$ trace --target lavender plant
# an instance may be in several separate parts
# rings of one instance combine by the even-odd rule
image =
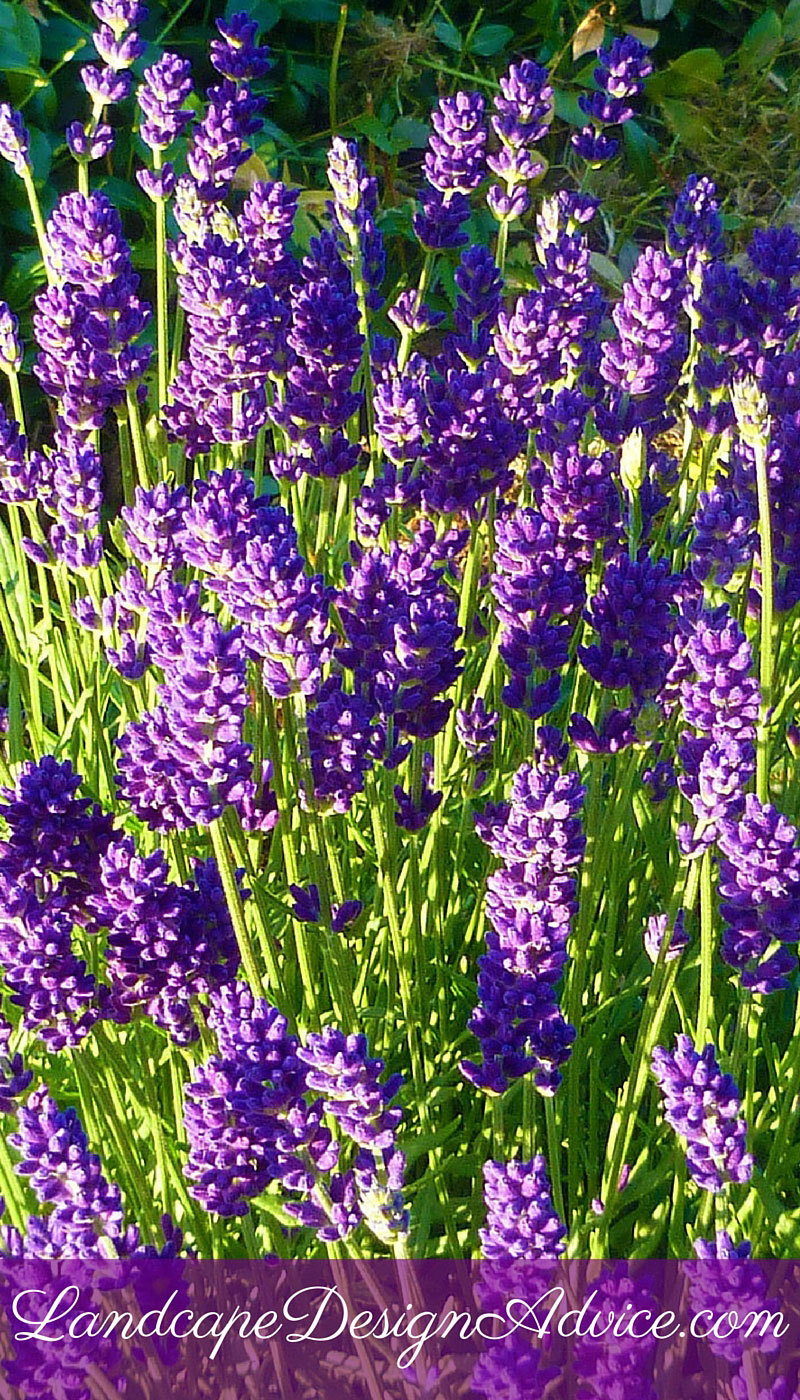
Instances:
[[[354,141],[331,140],[326,210],[310,234],[289,176],[252,180],[249,141],[261,127],[270,55],[246,13],[218,21],[205,97],[182,55],[144,53],[139,3],[95,0],[97,62],[83,67],[88,116],[66,133],[77,187],[42,210],[22,114],[0,106],[0,153],[26,187],[42,270],[27,347],[14,309],[0,305],[1,617],[9,675],[0,754],[1,1186],[6,1205],[5,1250],[16,1258],[191,1252],[209,1257],[485,1256],[490,1261],[675,1254],[792,1252],[798,1214],[794,1148],[800,1067],[797,697],[800,692],[797,471],[800,240],[791,229],[765,228],[734,262],[711,180],[693,176],[664,210],[664,232],[618,281],[593,187],[595,168],[612,160],[653,61],[630,35],[602,51],[572,140],[558,134],[551,75],[529,58],[511,66],[491,104],[472,91],[443,95],[434,113],[409,237],[392,235],[380,183]],[[142,278],[127,222],[109,194],[118,109],[136,126],[134,176],[153,204],[153,278]],[[609,1364],[602,1349],[583,1348],[581,1382],[601,1394]],[[560,184],[545,172],[560,148]]]

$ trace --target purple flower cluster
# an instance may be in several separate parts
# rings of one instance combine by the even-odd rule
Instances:
[[[220,234],[210,233],[198,244],[183,238],[173,254],[178,270],[179,299],[186,313],[189,334],[187,356],[181,363],[170,389],[172,401],[165,410],[165,419],[172,438],[184,441],[191,456],[210,451],[214,442],[244,442],[252,440],[267,421],[266,379],[282,377],[285,370],[287,313],[268,286],[257,279],[252,258],[244,244],[227,242]]]
[[[719,843],[725,858],[720,863],[720,910],[725,921],[721,950],[723,959],[741,973],[742,985],[764,995],[789,985],[788,974],[797,969],[797,957],[782,946],[765,957],[773,943],[796,945],[800,939],[800,852],[797,829],[769,803],[762,804],[753,793],[747,793],[740,819],[726,817],[720,824]]]
[[[582,111],[589,119],[589,123],[572,137],[572,143],[577,152],[592,165],[597,166],[610,159],[617,153],[620,142],[615,138],[608,136],[604,128],[621,125],[632,119],[635,114],[630,102],[641,94],[645,80],[653,71],[647,50],[638,38],[628,35],[614,41],[609,51],[602,47],[598,53],[598,66],[594,69],[595,91],[579,97],[578,101]]]
[[[607,565],[600,590],[587,604],[586,617],[599,639],[587,647],[581,646],[577,652],[586,670],[599,685],[612,690],[629,690],[636,705],[659,694],[667,675],[672,657],[672,639],[677,624],[672,612],[678,581],[670,572],[667,561],[663,559],[654,564],[647,556],[637,560],[621,555]]]
[[[369,1058],[364,1036],[346,1036],[334,1027],[309,1035],[302,1045],[288,1030],[285,1018],[263,1000],[255,1000],[246,985],[237,982],[212,995],[209,1023],[217,1035],[219,1053],[198,1068],[187,1092],[186,1125],[190,1146],[187,1174],[193,1195],[209,1210],[222,1215],[246,1215],[249,1201],[271,1181],[280,1181],[285,1191],[284,1208],[302,1225],[314,1229],[322,1240],[344,1239],[363,1220],[383,1239],[408,1229],[402,1199],[403,1158],[394,1145],[401,1110],[388,1106],[401,1085],[397,1075],[381,1084],[382,1061]],[[339,1170],[340,1151],[347,1143],[356,1148],[351,1168]],[[336,1124],[339,1136],[334,1136],[325,1116]]]
[[[747,1125],[742,1115],[738,1089],[731,1076],[722,1074],[716,1059],[714,1048],[710,1043],[700,1054],[694,1050],[690,1037],[678,1034],[674,1053],[657,1046],[653,1056],[653,1073],[661,1088],[666,1120],[687,1142],[687,1162],[692,1178],[704,1189],[717,1194],[729,1183],[746,1183],[753,1174],[753,1158],[746,1151]]]
[[[487,936],[487,954],[479,960],[478,1005],[470,1024],[483,1049],[483,1064],[462,1061],[462,1074],[488,1093],[503,1093],[510,1080],[532,1072],[539,1091],[553,1095],[561,1079],[560,1068],[569,1056],[574,1031],[565,1020],[558,1003],[557,988],[567,958],[566,948],[576,904],[576,870],[582,859],[585,842],[580,820],[584,792],[575,773],[559,773],[560,747],[553,756],[542,747],[536,765],[523,764],[513,779],[510,804],[479,820],[478,832],[504,865],[487,880],[486,908],[491,928]]]
[[[480,93],[457,92],[453,97],[441,98],[431,117],[433,127],[424,161],[426,184],[421,195],[421,209],[414,215],[414,230],[423,247],[431,249],[456,248],[467,241],[462,227],[469,215],[469,195],[481,185],[485,177],[487,133],[485,122],[485,101]]]
[[[22,1009],[23,1025],[37,1032],[53,1051],[78,1042],[107,1009],[107,994],[76,952],[73,937],[76,923],[92,934],[96,928],[91,902],[99,886],[101,860],[112,838],[112,820],[88,799],[76,796],[81,781],[67,760],[62,765],[47,755],[38,764],[24,763],[13,791],[3,791],[0,809],[8,833],[0,845],[0,958],[13,1003]]]
[[[491,127],[499,143],[499,150],[487,156],[487,164],[491,172],[503,184],[492,184],[486,199],[497,221],[510,221],[520,217],[529,209],[530,199],[528,185],[542,173],[544,165],[536,150],[537,145],[547,133],[553,116],[553,91],[550,85],[548,71],[531,60],[524,60],[518,65],[512,64],[500,80],[500,94],[494,97]]]
[[[147,9],[136,0],[95,0],[91,8],[99,25],[92,39],[102,65],[85,65],[80,69],[81,80],[92,102],[92,117],[86,128],[76,121],[67,132],[68,143],[75,158],[82,161],[96,159],[108,152],[113,142],[112,129],[99,121],[106,107],[124,101],[132,91],[131,67],[145,52],[146,46],[136,29],[147,17]]]
[[[677,782],[682,793],[690,800],[697,824],[694,830],[686,824],[678,833],[683,851],[696,855],[714,842],[725,819],[734,820],[741,814],[746,786],[755,771],[755,727],[758,715],[759,687],[751,673],[752,655],[750,644],[725,605],[714,612],[701,611],[690,622],[684,657],[690,669],[680,686],[684,717],[698,733],[682,732],[678,751],[683,771]]]
[[[508,706],[523,710],[533,718],[539,718],[557,703],[560,691],[559,670],[566,664],[574,620],[586,597],[583,582],[575,561],[558,543],[557,531],[534,509],[519,508],[497,524],[492,591],[495,602],[495,614],[501,628],[500,654],[512,675],[502,694]]]
[[[529,1161],[514,1160],[507,1162],[488,1161],[484,1165],[484,1196],[487,1212],[485,1224],[480,1233],[483,1255],[486,1260],[517,1260],[556,1259],[565,1251],[563,1240],[566,1230],[553,1207],[544,1156],[538,1156]]]
[[[139,1006],[159,1025],[167,1029],[179,1045],[198,1039],[199,1030],[192,1013],[192,999],[234,979],[239,966],[239,951],[215,861],[196,862],[193,882],[180,886],[169,881],[167,862],[161,849],[144,858],[137,853],[131,836],[113,842],[101,861],[101,889],[94,903],[97,920],[108,928],[106,964],[117,1014],[123,1019]]]
[[[103,193],[77,194],[63,196],[46,226],[54,283],[37,295],[34,328],[40,351],[35,370],[45,392],[58,401],[58,411],[67,427],[82,434],[103,426],[108,410],[124,401],[127,389],[135,387],[149,366],[150,348],[137,343],[150,318],[150,309],[137,297],[138,277],[132,269],[130,248],[124,238],[119,214]]]
[[[440,698],[458,676],[462,653],[455,648],[458,632],[455,602],[442,577],[440,546],[436,543],[434,527],[428,522],[407,542],[393,544],[387,553],[381,550],[355,551],[354,563],[345,567],[345,585],[337,597],[337,609],[343,625],[345,641],[336,651],[338,661],[353,674],[355,692],[371,703],[384,718],[392,717],[396,737],[402,734],[427,740],[444,727],[452,702]]]

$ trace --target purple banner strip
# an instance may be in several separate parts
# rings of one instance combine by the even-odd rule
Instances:
[[[797,1400],[800,1345],[800,1263],[789,1261],[474,1263],[446,1261],[284,1262],[145,1260],[98,1263],[19,1261],[0,1264],[0,1395],[11,1400],[109,1400],[123,1393],[127,1400],[275,1398],[279,1400],[322,1400],[425,1396],[441,1400],[532,1400],[545,1394],[555,1400],[684,1400]]]

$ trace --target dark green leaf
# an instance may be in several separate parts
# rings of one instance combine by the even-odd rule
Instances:
[[[656,174],[653,156],[658,149],[657,143],[641,126],[636,120],[630,120],[623,128],[624,144],[629,165],[642,184],[647,186]]]
[[[561,89],[556,89],[554,96],[554,107],[556,115],[562,120],[571,125],[581,127],[586,124],[586,116],[579,107],[577,94]]]
[[[363,135],[379,149],[390,155],[395,153],[396,149],[392,137],[383,124],[378,118],[367,114],[357,119],[352,124],[354,130]]]
[[[337,0],[284,0],[282,11],[287,18],[308,23],[336,23],[339,16],[340,6]]]
[[[781,45],[783,38],[783,28],[780,17],[775,10],[768,10],[753,23],[742,41],[738,53],[739,66],[745,70],[763,67],[771,62]]]
[[[514,35],[514,30],[505,25],[490,24],[481,26],[473,36],[470,45],[470,51],[480,56],[489,57],[499,52],[506,47]]]
[[[702,92],[717,83],[725,73],[723,61],[715,49],[709,48],[690,49],[677,58],[665,69],[655,74],[647,83],[648,94],[656,101],[661,101],[665,98],[681,98]]]
[[[786,43],[794,43],[800,40],[800,0],[790,0],[782,17],[783,38]]]
[[[429,124],[415,118],[404,116],[397,119],[391,129],[391,134],[395,152],[400,152],[410,149],[421,149],[425,147],[430,133]]]
[[[462,38],[459,32],[450,22],[443,20],[437,20],[433,27],[437,39],[445,46],[456,52],[460,52],[462,48]]]
[[[260,31],[265,33],[272,29],[281,17],[282,8],[280,3],[273,3],[273,0],[250,0],[247,6],[247,12],[249,17],[258,23]],[[241,0],[227,0],[225,15],[229,19],[233,14],[242,10]]]

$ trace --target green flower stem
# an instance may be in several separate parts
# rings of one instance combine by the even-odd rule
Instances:
[[[754,444],[758,506],[761,568],[761,599],[760,664],[761,709],[757,738],[757,755],[756,790],[760,802],[765,803],[769,800],[769,749],[774,660],[773,639],[774,597],[772,523],[769,497],[767,456],[768,442],[765,436],[760,436]]]
[[[367,793],[377,856],[379,877],[397,974],[416,1101],[423,1132],[429,1139],[433,1133],[428,1104],[428,1082],[426,1076],[424,1056],[412,988],[412,968],[404,940],[397,898],[396,862],[392,808],[381,794],[374,773],[370,775]],[[431,1146],[429,1153],[438,1195],[443,1213],[449,1249],[454,1257],[458,1256],[459,1248],[448,1195],[442,1172],[439,1150]]]
[[[562,1146],[557,1129],[554,1099],[552,1095],[545,1095],[544,1100],[545,1117],[548,1151],[548,1164],[554,1204],[561,1221],[566,1221],[565,1204],[562,1186]]]
[[[668,914],[667,927],[660,946],[658,958],[653,970],[634,1048],[630,1071],[610,1130],[603,1194],[605,1209],[600,1228],[603,1247],[607,1252],[609,1231],[618,1197],[617,1188],[622,1167],[628,1152],[640,1106],[647,1086],[650,1057],[660,1035],[663,1022],[670,1004],[678,966],[677,960],[667,964],[667,954],[678,911],[681,907],[688,912],[695,906],[699,881],[699,863],[696,859],[690,865],[682,895],[679,888]]]
[[[701,1051],[705,1046],[709,1028],[712,1022],[712,982],[714,947],[714,922],[711,853],[708,849],[701,858],[700,883],[700,924],[701,938],[699,1002],[696,1037],[695,1041],[697,1050]]]
[[[227,837],[222,819],[218,817],[209,828],[213,847],[220,873],[229,912],[236,936],[245,973],[255,995],[265,997],[265,987],[256,959],[248,928],[243,901],[236,879],[234,866]]]
[[[22,177],[28,199],[34,226],[48,283],[52,286],[55,281],[52,266],[48,240],[40,204],[31,169],[26,164]]]
[[[234,808],[228,807],[223,815],[223,820],[230,845],[238,862],[242,866],[258,912],[259,945],[266,970],[269,990],[277,1004],[283,1009],[289,1005],[289,999],[284,987],[280,966],[279,954],[270,927],[268,903],[269,899],[268,892],[262,889],[260,880],[252,861],[246,837]],[[280,911],[285,912],[284,906],[277,901]]]
[[[348,14],[348,5],[344,2],[340,7],[338,21],[334,39],[330,62],[328,91],[329,99],[329,122],[331,132],[335,132],[338,124],[338,72],[342,46],[344,38]]]
[[[35,624],[27,556],[24,549],[19,505],[9,503],[7,507],[21,596],[21,608],[23,621],[31,642]],[[26,647],[26,663],[30,709],[28,717],[28,731],[35,758],[40,758],[44,750],[42,702],[39,670],[33,646],[29,643]]]
[[[169,357],[168,313],[168,265],[166,243],[166,201],[158,198],[155,202],[156,265],[157,366],[158,378],[158,407],[162,408],[166,404],[168,395]],[[156,149],[153,153],[153,164],[156,171],[162,169],[162,152]]]
[[[15,1169],[5,1132],[0,1132],[0,1190],[5,1201],[10,1221],[21,1233],[25,1233],[29,1211],[25,1204],[23,1184]]]
[[[139,485],[146,489],[151,486],[147,449],[142,428],[139,406],[135,387],[128,386],[126,397],[128,418],[138,481]]]
[[[414,304],[414,313],[416,314],[423,303],[424,297],[432,284],[432,274],[434,265],[435,255],[431,250],[426,252],[421,271]],[[408,359],[413,339],[413,332],[409,330],[403,330],[398,353],[398,374],[402,374]]]
[[[289,805],[282,760],[282,751],[274,702],[271,696],[264,695],[264,710],[273,769],[273,784],[280,816],[278,826],[288,884],[300,884],[300,879],[292,833],[292,810]],[[300,920],[292,919],[298,966],[302,984],[304,1009],[311,1029],[318,1029],[320,1022],[317,965],[307,926]],[[298,1014],[298,1022],[302,1023],[304,1012],[302,1007]]]
[[[99,1113],[112,1138],[118,1161],[127,1170],[136,1202],[137,1216],[149,1231],[155,1232],[158,1223],[152,1187],[146,1180],[141,1164],[138,1144],[132,1137],[130,1129],[130,1113],[123,1102],[116,1071],[111,1063],[100,1061],[90,1051],[73,1053],[73,1060],[79,1084],[83,1083],[82,1102],[90,1103]]]

